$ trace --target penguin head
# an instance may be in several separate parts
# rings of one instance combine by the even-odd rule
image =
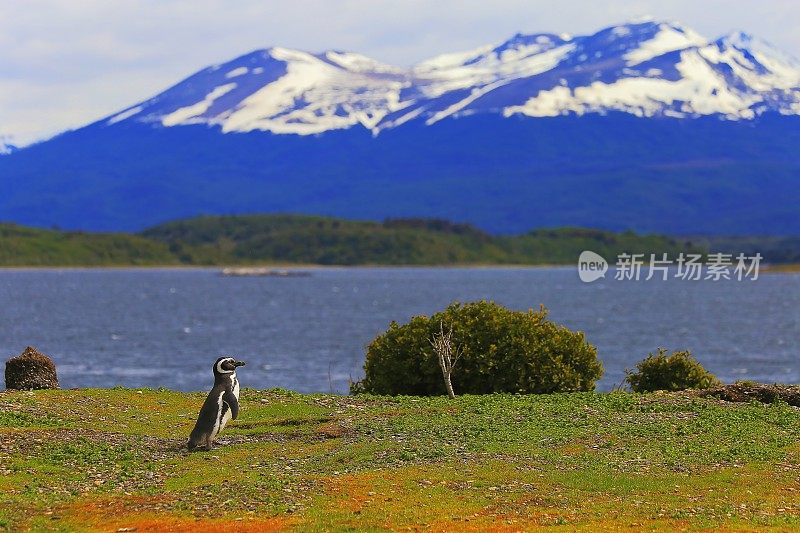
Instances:
[[[244,366],[246,363],[242,361],[238,361],[231,357],[227,356],[222,356],[216,360],[213,369],[215,376],[223,374],[230,374],[235,372],[236,368],[240,366]]]

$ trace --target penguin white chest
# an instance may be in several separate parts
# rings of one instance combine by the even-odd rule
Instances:
[[[217,433],[218,433],[223,430],[227,423],[231,418],[231,413],[229,409],[222,417]]]
[[[233,386],[232,391],[237,400],[239,399],[240,387],[239,382],[235,374],[232,376]]]
[[[220,395],[219,404],[220,412],[225,411],[220,417],[216,428],[215,435],[223,430],[232,417],[231,409],[228,407],[227,409],[223,409],[223,399],[224,393]],[[231,389],[238,402],[240,388],[238,380],[234,372],[230,377],[231,383]]]

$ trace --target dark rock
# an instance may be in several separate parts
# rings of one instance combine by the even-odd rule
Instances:
[[[5,368],[5,381],[7,389],[25,390],[34,389],[55,389],[59,387],[55,364],[49,357],[39,352],[35,348],[28,346],[22,354],[7,361]]]

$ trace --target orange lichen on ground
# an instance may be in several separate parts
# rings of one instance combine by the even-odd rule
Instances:
[[[676,531],[690,528],[691,522],[683,518],[655,515],[652,507],[634,508],[626,505],[623,497],[579,491],[571,491],[548,480],[526,489],[513,488],[514,475],[508,465],[496,464],[479,476],[497,481],[501,478],[513,481],[511,487],[499,485],[480,489],[473,487],[468,479],[476,477],[474,473],[449,470],[445,467],[415,466],[388,469],[383,471],[341,475],[324,479],[326,500],[317,502],[324,518],[319,524],[332,523],[358,528],[381,528],[441,532],[489,532],[508,533],[522,531],[570,530],[592,532],[632,532],[646,529]],[[736,526],[719,524],[713,527],[729,531],[741,531]]]
[[[448,481],[437,477],[437,468],[412,466],[392,469],[386,471],[343,475],[324,479],[326,502],[321,502],[321,508],[329,515],[337,513],[339,522],[366,528],[408,529],[414,531],[490,531],[511,532],[535,528],[540,522],[532,514],[516,513],[507,517],[499,517],[492,513],[492,506],[470,500],[467,490],[460,481]]]
[[[279,517],[264,519],[221,520],[213,519],[189,518],[169,516],[137,517],[132,517],[109,524],[98,525],[98,530],[107,531],[165,532],[180,533],[269,533],[287,530],[291,525],[286,519]]]
[[[163,497],[129,497],[105,499],[79,503],[62,509],[59,519],[66,524],[74,524],[85,530],[108,531],[221,533],[248,532],[275,532],[287,530],[294,521],[293,517],[282,516],[265,518],[252,516],[215,519],[204,516],[194,516],[175,513],[161,508],[170,503],[169,499]]]
[[[373,503],[379,498],[385,498],[383,494],[379,495],[374,489],[377,473],[364,473],[360,474],[352,474],[333,477],[324,480],[327,494],[335,498],[338,504],[342,508],[355,513],[360,513],[364,506]]]
[[[572,523],[560,523],[552,522],[548,525],[543,525],[543,521],[532,516],[525,519],[505,519],[498,517],[494,520],[476,520],[468,522],[442,521],[427,525],[424,530],[436,533],[445,533],[456,531],[467,533],[477,532],[496,533],[513,533],[531,531],[545,531],[551,529],[562,531],[583,531],[595,533],[605,532],[616,533],[639,532],[646,528],[644,524],[638,524],[628,525],[611,522],[598,523],[598,522],[576,524]],[[680,526],[667,528],[674,531],[683,530]]]

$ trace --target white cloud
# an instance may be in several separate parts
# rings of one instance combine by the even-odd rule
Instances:
[[[439,53],[467,49],[505,38],[518,31],[548,31],[581,34],[643,15],[679,20],[710,37],[738,27],[766,38],[794,55],[800,55],[800,5],[794,0],[765,0],[757,3],[738,0],[639,0],[558,0],[504,0],[424,0],[387,1],[379,0],[295,0],[291,2],[244,0],[45,0],[4,0],[0,5],[0,133],[14,135],[18,142],[28,142],[94,120],[152,95],[208,64],[223,61],[254,49],[277,45],[308,50],[338,49],[355,50],[390,64],[408,65]]]

